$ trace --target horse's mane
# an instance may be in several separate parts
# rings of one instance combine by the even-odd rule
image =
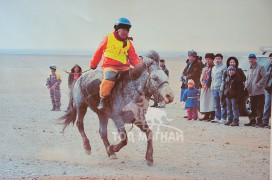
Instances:
[[[159,62],[160,58],[159,54],[155,51],[153,50],[152,50],[148,51],[148,52],[145,56],[149,58],[154,60],[155,62]]]
[[[147,67],[148,66],[150,65],[146,64],[145,60],[143,60],[143,62],[138,66],[130,70],[131,76],[131,77],[133,80],[139,78],[144,71]],[[154,50],[150,50],[145,56],[146,57],[150,59],[151,59],[157,63],[159,63],[160,58],[159,54],[155,51]]]

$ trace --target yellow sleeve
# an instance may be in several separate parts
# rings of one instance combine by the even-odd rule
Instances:
[[[61,81],[61,77],[59,73],[56,73],[56,79],[60,79]]]

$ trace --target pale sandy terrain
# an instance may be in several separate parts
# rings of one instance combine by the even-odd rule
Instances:
[[[89,68],[89,57],[57,56],[7,56],[1,55],[0,60],[0,148],[0,178],[71,177],[148,178],[205,179],[269,179],[270,173],[270,130],[243,126],[248,121],[246,117],[241,117],[241,127],[232,127],[197,121],[188,121],[182,118],[187,113],[179,103],[179,92],[180,88],[179,77],[185,65],[184,61],[165,60],[170,71],[170,84],[176,95],[175,101],[164,109],[150,108],[148,119],[163,117],[154,121],[161,123],[159,131],[164,133],[164,137],[158,137],[154,142],[154,166],[148,167],[144,161],[146,143],[141,137],[139,130],[135,127],[130,131],[133,135],[128,144],[118,154],[118,160],[109,160],[98,132],[99,125],[97,116],[89,110],[85,118],[85,126],[92,148],[92,153],[89,157],[84,151],[80,134],[75,126],[67,127],[64,136],[61,132],[63,127],[57,123],[56,119],[64,114],[68,101],[67,74],[61,71],[63,82],[61,86],[62,94],[62,112],[50,112],[51,105],[48,91],[45,86],[45,81],[49,73],[49,64],[54,63],[61,69],[69,69],[75,63],[80,64],[84,70]],[[109,128],[109,139],[113,143],[116,129],[110,121]],[[173,131],[182,132],[184,136],[170,137]],[[159,127],[153,127],[155,132]]]

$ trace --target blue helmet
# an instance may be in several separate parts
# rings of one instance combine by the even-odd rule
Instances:
[[[114,25],[116,26],[120,24],[128,25],[131,26],[131,25],[130,21],[126,18],[119,18],[115,23]]]
[[[132,25],[131,25],[130,21],[126,18],[120,18],[115,22],[114,27],[116,30],[120,29],[120,27],[124,28],[125,26],[126,29],[130,29]]]

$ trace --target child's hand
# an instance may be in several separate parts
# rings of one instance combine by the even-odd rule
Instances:
[[[185,103],[184,101],[181,102],[183,106]]]

